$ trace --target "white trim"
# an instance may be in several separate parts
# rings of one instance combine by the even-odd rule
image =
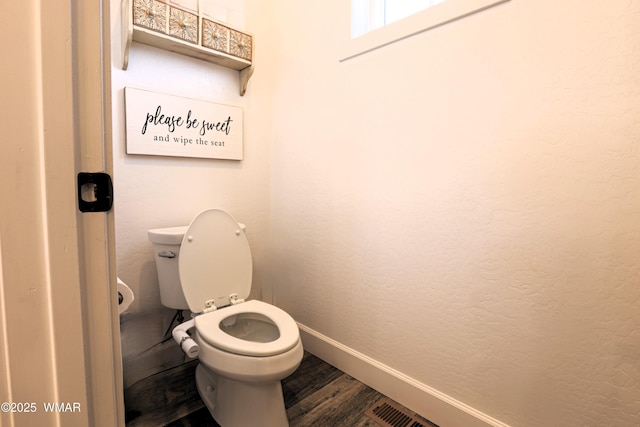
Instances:
[[[114,214],[112,210],[105,213],[84,213],[78,215],[79,242],[81,250],[79,261],[82,278],[84,348],[87,361],[88,392],[90,425],[96,427],[125,426],[122,367],[117,292],[117,278],[115,262],[115,237]],[[105,172],[112,175],[111,50],[110,0],[71,2],[74,32],[73,36],[74,56],[77,60],[73,75],[76,89],[74,99],[74,118],[76,125],[76,172]]]
[[[435,423],[442,426],[491,427],[509,427],[508,425],[396,370],[373,359],[320,333],[298,322],[304,349],[324,360],[339,369]]]
[[[510,1],[508,0],[447,0],[405,18],[366,33],[356,38],[350,38],[343,43],[344,49],[340,54],[340,62],[342,62],[424,32],[441,26],[489,8]],[[351,35],[351,28],[343,30],[344,35]]]

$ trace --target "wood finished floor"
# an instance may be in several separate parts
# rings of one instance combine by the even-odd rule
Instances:
[[[321,427],[378,427],[379,425],[363,413],[383,396],[379,393],[309,353],[305,352],[302,363],[296,372],[282,381],[284,400],[290,427],[304,427],[308,426]],[[195,361],[160,373],[140,381],[128,388],[125,393],[127,427],[149,426],[184,427],[219,427],[202,402],[196,390],[194,373],[196,365]]]

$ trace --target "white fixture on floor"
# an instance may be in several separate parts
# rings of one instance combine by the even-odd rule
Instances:
[[[245,301],[251,289],[252,261],[250,250],[243,228],[232,216],[222,210],[211,209],[201,212],[188,226],[148,230],[148,236],[154,247],[163,305],[178,309],[184,308],[185,303],[192,312],[198,314],[195,318],[176,327],[172,335],[190,357],[198,356],[200,361],[196,371],[196,382],[199,393],[208,409],[219,424],[225,427],[261,426],[274,427],[288,426],[280,380],[294,372],[301,362],[303,350],[297,325],[291,316],[277,307],[258,300]],[[186,331],[194,328],[193,341]]]

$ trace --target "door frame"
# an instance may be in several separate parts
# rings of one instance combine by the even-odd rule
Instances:
[[[78,230],[82,256],[79,263],[83,280],[83,320],[85,327],[85,354],[87,362],[89,404],[93,411],[92,426],[124,426],[124,407],[122,366],[116,266],[114,211],[105,213],[79,214]],[[78,135],[76,146],[78,150],[76,175],[79,171],[105,172],[113,177],[112,140],[111,67],[111,37],[110,8],[112,3],[108,0],[78,1],[70,0],[74,21],[75,67],[74,74],[76,81],[75,99]]]

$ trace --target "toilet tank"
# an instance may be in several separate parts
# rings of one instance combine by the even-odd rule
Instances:
[[[179,277],[179,271],[178,267],[181,242],[188,226],[153,229],[148,230],[148,237],[153,245],[154,254],[159,283],[161,304],[166,307],[178,310],[189,310],[182,288]]]
[[[153,245],[154,254],[158,276],[161,304],[166,307],[178,310],[189,310],[188,304],[183,293],[179,275],[179,257],[181,244],[184,236],[189,226],[174,227],[153,229],[148,230],[148,238]],[[247,229],[245,224],[239,223],[240,228],[244,231]]]

